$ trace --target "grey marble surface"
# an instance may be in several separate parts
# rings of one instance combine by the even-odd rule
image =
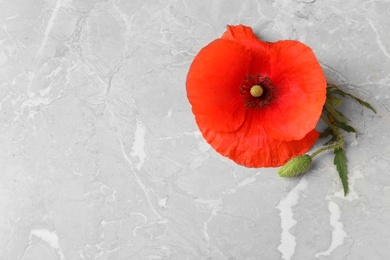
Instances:
[[[188,0],[0,0],[0,260],[147,259],[286,259],[383,260],[390,259],[390,116],[390,2],[386,0],[293,0],[196,1]],[[185,79],[190,64],[200,48],[221,35],[226,25],[240,23],[253,27],[255,33],[263,40],[297,39],[310,46],[320,61],[329,82],[348,85],[347,90],[371,102],[378,111],[376,115],[351,102],[341,108],[358,130],[358,138],[347,135],[347,154],[349,167],[350,193],[344,198],[331,153],[321,155],[306,176],[295,179],[283,179],[277,176],[277,169],[250,169],[239,166],[216,153],[203,139],[195,123],[185,92]]]

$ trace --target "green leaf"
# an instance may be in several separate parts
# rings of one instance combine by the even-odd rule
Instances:
[[[329,136],[332,132],[330,128],[328,126],[322,133],[321,131],[319,138],[325,138]]]
[[[340,177],[344,191],[344,196],[346,196],[348,192],[348,184],[347,171],[346,158],[345,153],[343,148],[336,148],[334,151],[335,156],[334,159],[334,165],[335,165]]]
[[[346,93],[343,91],[339,89],[333,88],[331,90],[330,88],[327,92],[327,95],[330,96],[336,95],[340,95],[344,97],[347,93]]]
[[[352,126],[342,123],[337,123],[337,126],[342,129],[345,130],[345,131],[350,133],[351,132],[355,133],[356,138],[357,137],[357,133],[356,128],[355,130]]]
[[[328,97],[327,96],[326,102],[330,105],[334,107],[336,107],[342,104],[342,100],[339,98],[332,96]]]
[[[356,101],[361,105],[362,105],[371,110],[375,113],[377,113],[375,109],[367,102],[362,100],[362,99],[355,97],[355,96],[344,91],[334,85],[328,85],[327,92],[327,96],[329,97],[336,94],[336,95],[340,95],[344,97],[347,96],[348,96]]]
[[[371,110],[376,114],[377,113],[376,111],[369,103],[362,100],[350,94],[346,94],[355,100],[361,105],[362,105]]]
[[[327,97],[330,97],[336,95],[340,95],[344,97],[346,93],[338,88],[334,86],[330,87],[327,87],[327,94],[326,92]]]
[[[337,122],[342,123],[346,123],[348,120],[341,112],[337,111],[334,107],[327,103],[325,103],[325,109],[334,117]]]

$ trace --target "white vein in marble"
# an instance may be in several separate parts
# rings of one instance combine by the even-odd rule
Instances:
[[[308,183],[304,177],[300,181],[288,194],[286,198],[282,199],[279,203],[276,208],[280,210],[281,226],[282,230],[281,237],[281,243],[277,248],[282,254],[282,258],[285,260],[290,260],[294,254],[296,245],[297,244],[295,236],[291,234],[290,229],[295,226],[297,222],[294,218],[293,212],[293,208],[297,205],[302,192],[305,190],[308,185]]]

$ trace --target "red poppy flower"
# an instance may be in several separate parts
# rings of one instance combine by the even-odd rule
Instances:
[[[319,64],[310,48],[297,41],[287,40],[270,43],[260,41],[254,34],[251,28],[242,25],[230,26],[220,39],[215,40],[205,47],[198,53],[190,67],[186,83],[188,99],[192,106],[192,110],[199,128],[207,142],[219,153],[230,158],[237,163],[249,167],[276,167],[284,164],[290,159],[307,152],[319,137],[318,132],[314,129],[320,117],[326,97],[326,80]]]

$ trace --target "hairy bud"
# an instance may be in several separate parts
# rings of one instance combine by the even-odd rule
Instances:
[[[311,164],[312,160],[312,158],[308,155],[301,155],[290,160],[281,168],[280,168],[278,172],[279,176],[284,177],[294,177],[302,174],[308,170]]]

